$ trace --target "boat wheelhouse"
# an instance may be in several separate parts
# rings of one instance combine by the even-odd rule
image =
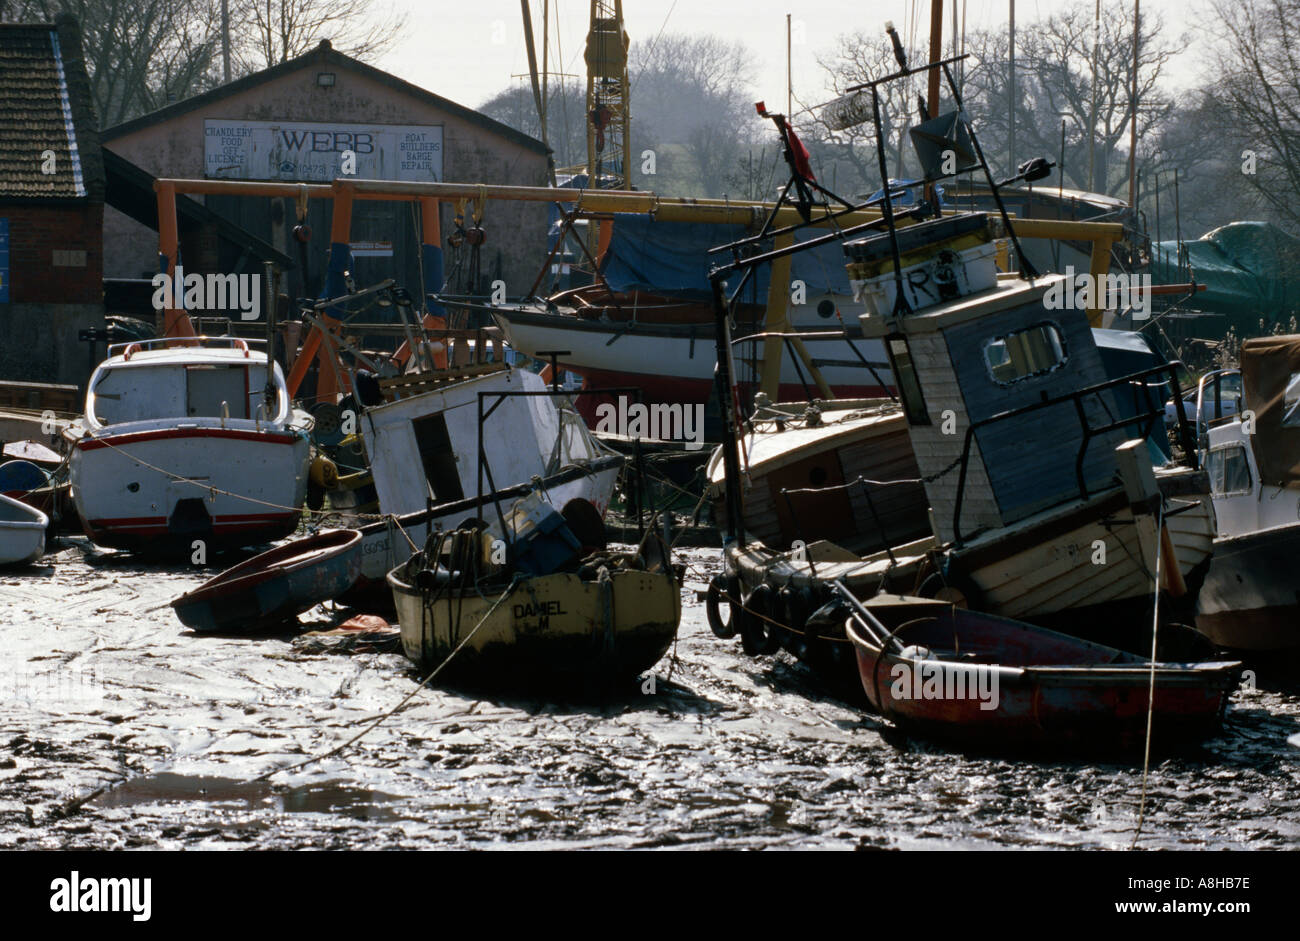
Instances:
[[[502,365],[474,375],[475,367],[426,375],[432,387],[364,410],[357,425],[362,434],[382,513],[390,518],[362,526],[362,572],[357,591],[388,596],[385,578],[390,570],[406,561],[433,531],[458,529],[479,519],[492,521],[496,502],[517,500],[539,485],[547,500],[582,529],[582,519],[599,523],[608,509],[625,459],[596,440],[565,395],[551,392],[538,374]]]
[[[1117,391],[1172,382],[1176,364],[1168,363],[1116,379],[1108,378],[1084,311],[1054,302],[1064,277],[1050,275],[1032,279],[1001,279],[991,288],[949,301],[874,312],[862,317],[863,334],[883,339],[897,379],[912,442],[934,516],[938,594],[988,612],[1024,619],[1086,626],[1107,606],[1148,603],[1159,552],[1162,587],[1175,597],[1195,596],[1188,577],[1208,564],[1214,517],[1206,499],[1198,499],[1196,457],[1189,453],[1186,466],[1156,475],[1145,440],[1163,416],[1163,408],[1148,394],[1150,408],[1135,414],[1120,407]],[[961,226],[961,216],[925,223],[936,245]],[[845,247],[852,258],[865,252],[862,243]],[[1176,515],[1186,517],[1178,530],[1169,524]]]
[[[1218,524],[1213,557],[1198,604],[1195,626],[1219,646],[1236,650],[1259,652],[1300,648],[1300,602],[1295,589],[1300,582],[1300,335],[1263,337],[1243,342],[1240,370],[1220,370],[1201,377],[1196,402],[1205,464],[1209,475]],[[1225,390],[1234,390],[1230,402],[1224,402]]]
[[[196,539],[212,550],[261,544],[288,535],[296,528],[308,481],[311,416],[292,406],[281,371],[256,341],[227,337],[167,338],[114,345],[89,380],[84,416],[64,432],[72,446],[70,469],[72,496],[88,538],[105,547],[153,551],[189,550]]]

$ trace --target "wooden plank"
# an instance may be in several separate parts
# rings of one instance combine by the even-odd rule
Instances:
[[[79,412],[81,402],[79,388],[75,385],[0,380],[0,407],[39,410],[49,410],[68,413]]]
[[[386,398],[391,401],[395,398],[405,397],[447,386],[467,379],[505,370],[510,367],[502,363],[484,363],[464,366],[442,371],[414,373],[380,379],[379,384]]]

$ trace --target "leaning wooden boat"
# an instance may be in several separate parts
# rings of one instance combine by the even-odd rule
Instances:
[[[674,639],[681,614],[679,587],[670,565],[668,548],[657,534],[648,533],[635,553],[595,553],[566,570],[527,578],[504,568],[493,572],[484,557],[491,544],[479,530],[460,530],[444,534],[389,574],[405,654],[426,673],[446,664],[438,675],[439,683],[513,691],[543,689],[563,693],[581,693],[632,679],[652,667],[665,654]]]
[[[550,393],[542,379],[530,371],[504,366],[478,366],[403,377],[404,387],[420,390],[363,410],[359,423],[383,519],[362,525],[362,574],[346,602],[386,608],[392,599],[384,579],[435,531],[458,529],[488,514],[488,506],[521,498],[540,484],[550,502],[572,519],[575,513],[601,520],[609,507],[625,459],[596,440],[566,396]]]
[[[752,537],[777,550],[821,539],[832,540],[860,552],[872,552],[931,534],[927,499],[901,407],[890,399],[821,401],[757,406],[741,442],[744,527]],[[715,525],[725,526],[725,476],[721,449],[714,451],[707,466],[709,500]]]
[[[46,530],[49,525],[49,519],[44,513],[15,499],[0,494],[0,565],[22,564],[34,561],[44,555]]]
[[[182,623],[199,632],[239,633],[261,631],[290,621],[316,605],[335,598],[353,585],[361,574],[362,558],[362,535],[354,530],[336,530],[321,533],[274,548],[229,569],[173,601],[171,605]]]
[[[876,711],[907,731],[968,746],[1011,748],[1133,750],[1145,744],[1149,702],[1152,712],[1151,737],[1153,748],[1199,742],[1217,734],[1229,699],[1240,678],[1241,662],[1155,663],[1139,656],[1006,618],[960,609],[949,603],[913,597],[882,595],[864,602],[846,625],[866,696]],[[1149,696],[1154,671],[1154,698]]]

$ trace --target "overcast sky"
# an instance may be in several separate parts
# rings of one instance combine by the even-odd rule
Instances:
[[[815,55],[833,49],[837,35],[857,30],[878,31],[884,42],[883,23],[891,19],[905,36],[910,13],[922,38],[928,34],[929,3],[889,0],[676,0],[623,0],[626,28],[633,42],[652,42],[659,33],[710,33],[745,44],[755,56],[755,100],[766,100],[772,108],[785,99],[786,13],[794,20],[793,77],[796,96],[809,105],[831,97]],[[474,108],[528,70],[519,2],[509,0],[391,0],[408,15],[408,27],[376,65],[422,87]],[[554,64],[562,51],[563,72],[583,74],[582,50],[589,18],[589,0],[551,0],[551,71],[562,71]],[[1142,13],[1159,12],[1172,30],[1205,33],[1192,10],[1202,9],[1208,0],[1141,0]],[[964,0],[969,27],[1007,28],[1010,0]],[[1018,32],[1035,20],[1072,4],[1076,0],[1017,0],[1016,13]],[[1178,86],[1198,81],[1197,64],[1205,59],[1192,47],[1172,75]],[[530,0],[537,44],[541,44],[541,0]],[[951,39],[952,0],[945,0],[945,46]],[[1123,0],[1124,9],[1132,10],[1132,0]],[[1107,7],[1117,0],[1102,0]],[[558,10],[558,42],[555,19]]]

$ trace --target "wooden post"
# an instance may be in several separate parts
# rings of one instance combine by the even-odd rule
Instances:
[[[330,360],[334,353],[332,345],[322,343],[323,337],[319,328],[313,327],[309,332],[286,383],[290,397],[295,396],[313,360],[319,360],[316,401],[333,401],[339,390],[339,382]],[[331,265],[337,264],[336,251],[347,251],[350,229],[353,194],[347,183],[339,181],[333,189],[333,213],[331,227]],[[323,310],[319,319],[333,328],[338,321]],[[325,290],[329,294],[334,286],[328,277]]]
[[[158,195],[159,270],[174,280],[179,259],[179,238],[175,187],[168,184],[155,184]],[[164,337],[192,337],[196,335],[189,317],[183,308],[175,305],[174,298],[183,297],[183,286],[172,281],[172,288],[162,312],[163,317],[162,332]]]
[[[787,254],[772,261],[764,328],[764,332],[783,333],[792,332],[788,312],[791,291],[790,276],[792,255]],[[785,351],[785,340],[781,337],[768,336],[763,339],[762,366],[759,389],[774,403],[779,401],[780,374]],[[794,353],[803,361],[822,398],[831,399],[833,395],[829,386],[819,370],[814,365],[802,340],[796,339],[791,344]],[[774,238],[773,249],[789,247],[795,241],[792,232]]]
[[[1105,284],[1110,265],[1110,253],[1114,240],[1098,234],[1093,243],[1090,265],[1090,272],[1094,286]],[[1102,326],[1102,313],[1106,308],[1106,300],[1101,297],[1102,291],[1098,289],[1091,292],[1091,304],[1087,311],[1087,315],[1090,325],[1098,328]]]

